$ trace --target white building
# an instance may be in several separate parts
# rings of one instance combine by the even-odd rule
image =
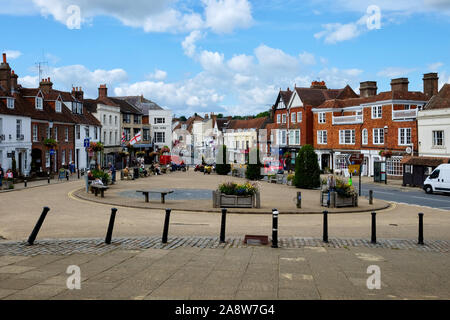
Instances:
[[[167,110],[163,109],[159,110],[153,110],[151,109],[148,111],[149,115],[149,123],[151,126],[151,133],[150,133],[153,138],[153,144],[155,150],[162,149],[165,145],[172,149],[172,121],[173,115],[171,110]]]
[[[419,155],[426,157],[450,157],[450,84],[445,84],[438,94],[434,96],[422,110],[418,112],[418,129]]]

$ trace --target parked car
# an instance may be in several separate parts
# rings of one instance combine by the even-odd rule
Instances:
[[[441,164],[432,172],[430,176],[425,179],[423,188],[426,193],[430,194],[434,192],[450,193],[450,164]]]
[[[274,160],[272,161],[265,161],[264,164],[264,170],[265,174],[272,174],[283,173],[284,171],[284,169],[282,163],[279,161]]]

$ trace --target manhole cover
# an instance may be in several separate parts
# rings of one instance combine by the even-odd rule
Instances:
[[[267,245],[269,242],[268,236],[256,235],[246,235],[244,239],[244,243],[250,245]]]

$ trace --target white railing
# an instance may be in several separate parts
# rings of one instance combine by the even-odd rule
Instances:
[[[363,116],[361,115],[356,115],[352,116],[336,116],[338,117],[333,116],[333,120],[332,121],[333,125],[338,124],[336,125],[345,124],[352,124],[363,123]]]
[[[418,110],[416,109],[412,109],[408,110],[394,110],[392,116],[392,118],[393,120],[406,119],[416,118],[418,114]]]

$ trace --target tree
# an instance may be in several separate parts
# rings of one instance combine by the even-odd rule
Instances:
[[[266,112],[262,112],[256,115],[255,118],[258,118],[269,117],[270,115],[269,111],[264,111]]]
[[[249,158],[245,175],[248,180],[259,180],[262,178],[261,171],[262,165],[259,158],[259,148],[255,148],[250,151]]]
[[[227,161],[227,149],[225,145],[224,144],[220,150],[219,148],[219,150],[216,161],[216,173],[219,175],[227,175],[231,170],[231,166]]]
[[[221,113],[220,112],[217,116],[217,118],[224,118],[224,115]]]
[[[295,170],[294,185],[298,188],[311,189],[320,187],[320,171],[317,154],[315,153],[314,148],[310,145],[304,145],[300,150],[298,155],[296,159]]]
[[[179,120],[183,122],[187,121],[187,118],[185,116],[181,116],[180,115]]]

